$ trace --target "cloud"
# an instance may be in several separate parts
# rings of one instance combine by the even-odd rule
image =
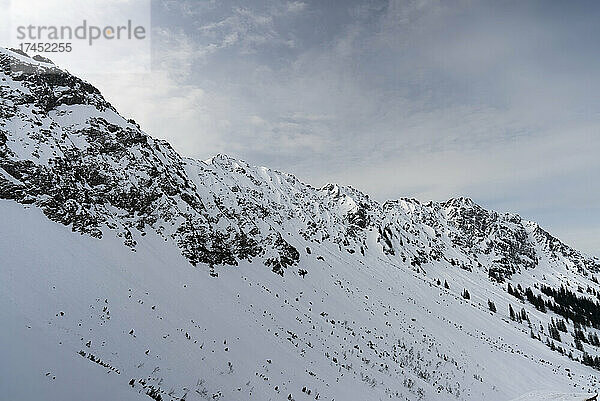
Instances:
[[[595,177],[600,170],[600,161],[592,149],[600,149],[600,139],[597,134],[600,129],[600,124],[575,127],[570,125],[568,137],[561,127],[545,134],[542,139],[532,136],[517,138],[513,141],[500,142],[469,148],[455,147],[433,150],[422,149],[405,153],[395,158],[384,158],[343,165],[341,169],[315,174],[311,178],[317,185],[331,180],[359,187],[379,200],[395,199],[401,196],[414,197],[421,200],[444,200],[454,196],[470,196],[484,206],[502,212],[518,212],[525,218],[536,221],[563,240],[578,248],[596,255],[600,255],[600,237],[589,235],[597,231],[600,208],[595,200],[599,195]]]
[[[553,177],[559,178],[578,176],[583,169],[600,169],[600,162],[594,154],[585,150],[600,146],[600,139],[595,135],[600,125],[585,127],[581,127],[577,130],[572,129],[568,138],[558,130],[545,136],[543,142],[534,137],[519,138],[513,141],[500,142],[470,148],[454,147],[431,150],[423,149],[410,151],[398,158],[384,159],[378,162],[374,159],[367,163],[362,163],[337,174],[339,181],[349,183],[354,181],[381,200],[393,198],[403,195],[416,197],[425,200],[443,200],[449,196],[470,195],[483,200],[499,202],[518,195],[521,199],[531,196],[526,187]],[[584,207],[588,194],[569,190],[544,201],[546,205],[555,205],[568,200]],[[508,193],[507,188],[519,191],[515,193]]]
[[[295,43],[293,38],[277,27],[276,20],[300,13],[307,7],[306,3],[294,1],[293,2],[277,3],[260,12],[250,7],[234,6],[229,14],[216,21],[201,24],[197,27],[201,40],[207,42],[209,46],[222,49],[237,46],[243,51],[249,53],[256,51],[256,46],[277,46],[294,47]]]
[[[589,232],[591,224],[600,224],[599,217],[592,216],[571,227],[566,222],[577,220],[578,210],[591,210],[600,192],[586,177],[600,169],[596,160],[600,79],[600,60],[593,38],[599,29],[593,18],[574,5],[569,7],[538,2],[491,3],[472,0],[350,1],[339,4],[269,0],[265,2],[205,1],[164,1],[152,17],[155,21],[154,72],[148,76],[97,79],[100,86],[121,110],[137,118],[151,134],[171,140],[181,153],[203,159],[218,151],[296,174],[315,185],[335,180],[367,190],[381,200],[408,195],[433,200],[466,193],[493,208],[526,212],[529,218],[548,221],[550,231]],[[586,248],[600,251],[600,242]]]
[[[107,76],[106,74],[88,74],[84,77],[94,83],[108,100],[127,118],[133,117],[149,135],[169,140],[178,150],[194,149],[197,154],[212,154],[220,151],[223,147],[221,134],[229,125],[226,115],[217,113],[224,100],[214,93],[208,93],[199,86],[188,81],[194,66],[202,61],[210,52],[194,43],[188,36],[179,31],[174,31],[164,28],[156,28],[153,33],[153,42],[154,52],[152,72],[144,74],[120,74]]]
[[[292,13],[297,13],[303,11],[307,8],[307,4],[305,2],[299,1],[291,1],[287,2],[286,7],[287,12]]]

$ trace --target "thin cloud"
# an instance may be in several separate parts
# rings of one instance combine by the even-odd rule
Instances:
[[[600,171],[597,159],[600,99],[600,58],[594,38],[600,32],[592,12],[584,12],[578,4],[548,6],[543,2],[494,3],[475,1],[349,1],[344,3],[281,1],[262,2],[210,1],[163,1],[153,15],[157,36],[154,58],[157,80],[141,78],[142,86],[112,78],[98,83],[121,110],[139,120],[154,135],[171,140],[182,153],[203,159],[219,151],[250,161],[294,173],[316,185],[329,181],[339,181],[368,191],[380,199],[413,196],[438,199],[460,194],[483,200],[488,206],[527,212],[529,218],[549,221],[551,230],[577,230],[565,223],[576,216],[572,204],[589,211],[598,200],[600,189],[579,178]],[[553,188],[570,188],[563,193],[539,199],[530,195]],[[585,249],[600,253],[600,242],[589,240]],[[590,216],[587,224],[600,225],[599,217]],[[553,219],[547,211],[551,205],[556,211]],[[125,94],[123,88],[130,88],[135,94]],[[582,232],[591,230],[579,222]]]

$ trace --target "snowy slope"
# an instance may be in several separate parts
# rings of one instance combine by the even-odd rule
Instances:
[[[327,263],[307,259],[306,267],[312,272],[303,279],[295,275],[283,279],[258,265],[248,263],[222,271],[217,280],[203,270],[194,269],[158,236],[148,235],[134,254],[110,236],[101,241],[72,234],[67,228],[45,220],[38,210],[4,202],[0,210],[5,224],[0,243],[3,266],[2,310],[11,314],[10,347],[2,347],[3,377],[13,399],[28,399],[28,391],[43,389],[50,399],[75,399],[74,383],[93,383],[99,388],[116,381],[115,390],[127,388],[130,379],[142,379],[179,398],[189,391],[188,399],[202,399],[201,394],[222,394],[222,399],[284,399],[290,394],[296,399],[313,399],[318,392],[320,399],[384,399],[390,394],[409,399],[477,399],[506,400],[532,389],[591,389],[595,381],[594,372],[557,354],[520,332],[521,328],[501,320],[476,304],[464,302],[455,293],[438,288],[407,268],[371,263],[348,269],[349,257],[340,257],[335,249],[321,249]],[[80,357],[79,350],[97,356],[120,373]],[[71,377],[82,370],[70,366],[87,361],[91,372],[83,377]],[[24,362],[21,355],[33,345],[39,350]],[[137,382],[130,392],[141,391],[141,384]],[[49,372],[58,378],[51,381],[44,375]],[[306,386],[312,397],[301,391]]]
[[[460,198],[441,203],[402,199],[381,204],[355,189],[331,184],[315,189],[290,175],[220,155],[202,162],[181,157],[168,144],[145,135],[134,121],[123,119],[93,86],[56,68],[1,49],[0,116],[0,246],[0,312],[7,329],[2,331],[0,390],[10,399],[26,400],[45,393],[44,399],[213,399],[234,400],[305,399],[508,400],[534,390],[596,393],[598,371],[581,363],[585,356],[599,356],[600,350],[586,337],[598,333],[593,324],[584,324],[585,342],[575,344],[575,322],[568,320],[559,340],[549,337],[549,323],[563,318],[553,309],[541,310],[523,297],[508,293],[508,285],[530,288],[546,302],[552,297],[541,292],[541,286],[569,288],[581,298],[595,300],[600,291],[596,277],[600,262],[565,245],[537,225],[518,216],[485,210],[469,199]],[[509,304],[518,314],[523,309],[527,319],[510,319]]]
[[[596,394],[566,394],[550,392],[531,392],[520,397],[512,401],[588,401],[593,400]]]

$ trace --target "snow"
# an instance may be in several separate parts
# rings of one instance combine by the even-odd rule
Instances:
[[[568,394],[552,392],[531,392],[511,401],[587,401],[593,398],[597,394]]]
[[[542,312],[506,293],[506,284],[489,280],[488,268],[514,255],[517,265],[509,282],[527,287],[541,284],[600,289],[582,265],[586,256],[547,237],[539,227],[514,215],[485,211],[467,197],[440,203],[405,198],[380,204],[354,188],[332,184],[316,189],[287,174],[220,155],[203,162],[181,158],[167,143],[151,139],[109,107],[101,110],[91,104],[63,104],[46,113],[32,103],[19,104],[14,114],[0,123],[7,137],[5,157],[15,166],[31,163],[48,168],[51,160],[74,151],[85,155],[81,163],[112,177],[101,184],[99,191],[115,182],[116,191],[93,206],[68,197],[79,214],[89,207],[101,221],[101,240],[73,232],[75,224],[64,226],[53,221],[41,210],[62,188],[26,188],[33,183],[25,173],[19,181],[6,170],[0,168],[0,184],[6,181],[31,191],[34,204],[27,207],[8,200],[0,199],[0,318],[4,329],[0,333],[0,388],[5,399],[49,399],[121,400],[150,399],[145,394],[155,388],[165,400],[278,400],[282,399],[307,400],[508,400],[541,389],[570,394],[598,391],[597,372],[529,337],[531,329],[545,340],[544,329],[556,314]],[[190,265],[176,236],[177,230],[190,214],[193,228],[211,234],[251,233],[265,253],[231,266]],[[159,197],[144,210],[127,211],[121,203],[109,203],[125,189],[143,189],[155,168],[170,193],[154,188]],[[139,134],[144,140],[127,147],[121,146],[115,134],[96,126],[94,134],[120,149],[119,153],[89,151],[95,138],[82,132],[100,117],[120,130]],[[272,243],[277,234],[300,253],[299,261],[280,277],[264,264],[266,259],[280,256]],[[29,93],[27,87],[8,76],[0,88],[18,101]],[[525,308],[532,324],[510,321],[508,307]],[[89,181],[63,192],[90,195]],[[566,333],[560,347],[581,357]],[[71,181],[68,168],[64,176],[53,177],[58,184]],[[194,196],[200,206],[193,208],[181,195]],[[497,313],[488,311],[488,299],[496,303]],[[540,258],[535,267],[528,267],[532,255]],[[586,351],[598,355],[598,348],[585,344]],[[123,236],[130,231],[132,241],[125,246]],[[465,288],[472,296],[466,301],[460,295]]]
[[[32,399],[34,394],[49,394],[43,399],[136,399],[141,385],[131,388],[127,383],[133,378],[149,378],[180,397],[189,389],[188,399],[203,399],[194,391],[222,394],[223,399],[285,399],[291,393],[296,400],[313,399],[317,391],[323,399],[387,399],[389,390],[417,400],[421,391],[426,400],[505,400],[540,387],[566,390],[588,386],[594,375],[585,367],[560,356],[522,334],[515,324],[498,319],[474,301],[466,302],[452,292],[430,285],[430,280],[384,260],[372,260],[348,270],[350,259],[330,246],[313,246],[313,255],[302,264],[311,272],[303,279],[293,275],[282,279],[258,263],[243,263],[239,267],[221,268],[217,279],[209,277],[207,267],[192,268],[173,246],[153,234],[137,239],[139,245],[135,254],[111,236],[98,240],[72,233],[68,228],[47,220],[39,211],[4,201],[0,202],[0,252],[1,256],[0,308],[4,326],[1,349],[3,394],[8,399]],[[76,354],[82,350],[95,355],[119,369],[119,375]],[[398,366],[382,352],[391,352],[395,342],[408,348],[397,348]],[[341,370],[332,357],[353,368]],[[437,392],[435,382],[454,392]],[[378,370],[379,362],[387,364],[389,371]],[[311,389],[311,397],[301,391],[303,387]],[[322,254],[325,264],[315,258]],[[228,374],[230,362],[235,373]],[[106,305],[111,319],[102,310]],[[376,364],[361,362],[364,357]],[[47,379],[47,371],[57,379]],[[366,383],[375,379],[375,386]]]
[[[24,63],[36,66],[51,68],[55,68],[59,68],[53,64],[35,60],[32,58],[26,57],[22,55],[2,47],[0,47],[0,54],[5,54],[15,58]]]

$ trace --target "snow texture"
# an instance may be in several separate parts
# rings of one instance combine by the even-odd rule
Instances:
[[[553,310],[543,311],[507,288],[530,288],[545,301],[551,301],[540,286],[563,287],[590,301],[598,298],[600,261],[565,245],[538,226],[515,215],[485,210],[467,197],[427,203],[408,198],[380,203],[354,188],[330,184],[316,189],[290,175],[220,155],[203,162],[181,157],[168,143],[148,137],[133,120],[123,119],[93,86],[50,64],[40,63],[2,48],[0,58],[0,310],[3,328],[0,332],[0,393],[2,399],[87,400],[293,400],[508,400],[535,390],[596,394],[598,371],[581,363],[585,356],[599,356],[599,347],[587,339],[600,331],[592,323],[583,326],[587,340],[577,347],[574,321],[568,320],[560,340],[549,337],[549,325],[562,318]],[[518,400],[568,400],[553,393],[532,393]],[[509,308],[525,316],[511,319]]]

